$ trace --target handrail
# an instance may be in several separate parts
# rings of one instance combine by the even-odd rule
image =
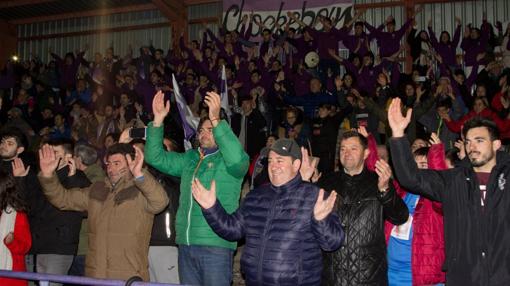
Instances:
[[[6,270],[0,270],[0,277],[4,277],[16,279],[30,280],[47,281],[62,283],[66,283],[78,285],[90,285],[113,286],[123,286],[127,285],[134,286],[174,286],[179,284],[165,284],[161,283],[147,282],[135,281],[129,284],[125,281],[121,280],[101,279],[80,276],[60,275],[42,273],[10,271]]]

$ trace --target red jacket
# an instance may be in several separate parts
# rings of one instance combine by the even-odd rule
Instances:
[[[495,112],[488,108],[485,108],[478,114],[473,110],[458,120],[454,121],[445,121],[446,126],[453,132],[460,133],[462,128],[466,121],[476,116],[484,117],[491,120],[495,122],[501,134],[501,138],[510,138],[510,120],[500,118]]]
[[[13,262],[12,269],[14,271],[26,271],[25,258],[26,253],[28,252],[31,246],[31,235],[28,221],[26,213],[21,212],[17,212],[15,221],[14,232],[14,240],[10,244],[6,244],[11,253]],[[27,281],[23,280],[4,278],[0,277],[0,285],[19,286],[26,286],[28,285]],[[3,242],[5,243],[5,238]]]
[[[444,244],[443,220],[441,204],[422,197],[420,198],[414,212],[413,222],[412,255],[411,259],[412,267],[412,277],[413,285],[428,285],[441,283],[445,283],[445,273],[441,270],[445,259]],[[428,157],[428,164],[430,169],[446,169],[444,150],[444,146],[441,144],[431,146]],[[368,145],[370,152],[366,162],[367,168],[373,170],[378,157],[375,140],[371,135],[368,139]],[[407,193],[394,178],[393,184],[399,195],[403,198]],[[391,231],[394,225],[386,221],[385,228],[386,241],[388,241]]]

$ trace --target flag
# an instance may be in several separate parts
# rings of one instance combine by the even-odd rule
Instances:
[[[185,100],[182,96],[180,92],[178,84],[175,78],[174,74],[172,74],[173,87],[175,99],[181,119],[183,126],[185,140],[184,138],[184,145],[186,150],[191,149],[192,145],[190,141],[192,137],[196,134],[196,131],[198,127],[199,119],[193,115],[190,109]]]
[[[221,109],[222,107],[230,120],[232,113],[229,106],[228,99],[228,90],[226,74],[225,66],[223,65],[222,69],[221,80],[220,90],[221,102]]]

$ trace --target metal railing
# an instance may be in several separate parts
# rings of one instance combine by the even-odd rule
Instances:
[[[127,281],[106,279],[101,279],[79,276],[60,275],[40,273],[28,272],[18,272],[14,271],[0,270],[0,277],[26,280],[35,281],[39,281],[40,286],[47,286],[49,282],[65,283],[69,284],[82,285],[86,285],[117,286],[123,286],[127,285],[132,286],[173,286],[178,284],[165,284],[161,283],[147,282],[137,281],[133,278]]]

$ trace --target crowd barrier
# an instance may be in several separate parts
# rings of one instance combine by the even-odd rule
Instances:
[[[50,282],[54,282],[78,285],[103,286],[173,286],[179,284],[168,284],[149,282],[143,282],[135,277],[132,278],[127,281],[120,280],[102,279],[92,278],[80,276],[59,275],[51,274],[28,272],[18,272],[14,271],[0,270],[0,277],[20,279],[32,281],[39,281],[40,286],[48,286]]]

